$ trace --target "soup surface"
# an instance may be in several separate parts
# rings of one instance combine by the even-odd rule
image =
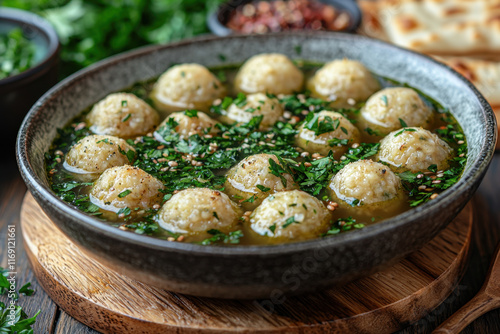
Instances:
[[[61,130],[46,156],[47,173],[54,192],[62,199],[84,212],[120,229],[178,242],[193,242],[205,245],[264,245],[327,237],[375,224],[435,198],[459,179],[465,165],[467,151],[465,139],[460,127],[448,110],[424,94],[405,85],[368,72],[360,63],[340,59],[324,65],[297,60],[290,66],[267,66],[265,62],[255,69],[250,66],[256,55],[242,66],[228,66],[207,70],[199,65],[175,65],[158,79],[138,83],[91,106]]]

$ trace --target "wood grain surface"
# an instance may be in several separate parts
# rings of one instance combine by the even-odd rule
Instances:
[[[276,303],[272,313],[256,301],[227,301],[185,296],[146,286],[110,270],[85,255],[61,233],[43,213],[31,196],[27,195],[24,202],[21,218],[26,249],[36,275],[40,283],[56,303],[69,314],[91,327],[106,333],[152,333],[157,332],[170,333],[235,332],[320,333],[327,331],[374,332],[393,332],[425,316],[449,295],[457,283],[465,266],[471,234],[472,210],[470,204],[453,223],[425,248],[389,269],[339,288],[330,289],[316,294],[286,299],[283,303]]]
[[[447,299],[431,312],[413,323],[407,323],[405,328],[397,332],[401,334],[412,334],[429,333],[471,299],[480,289],[487,272],[495,246],[500,240],[500,176],[500,155],[495,155],[492,164],[474,198],[475,214],[475,223],[473,227],[473,240],[470,251],[470,259],[463,278]],[[22,238],[20,234],[17,238],[17,249],[18,282],[31,282],[36,294],[30,297],[22,296],[17,303],[31,315],[40,309],[41,313],[33,327],[34,333],[81,334],[97,334],[99,333],[68,315],[48,297],[34,276],[22,244]],[[6,232],[8,224],[14,224],[20,232],[19,212],[26,188],[20,176],[13,155],[0,159],[0,265],[6,267]],[[483,334],[500,333],[500,310],[493,310],[478,319],[464,329],[463,334]],[[0,301],[7,302],[6,296],[0,296]]]

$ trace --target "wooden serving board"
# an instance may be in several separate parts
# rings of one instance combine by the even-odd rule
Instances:
[[[83,253],[47,218],[30,194],[25,197],[21,213],[21,221],[25,247],[34,271],[42,287],[62,309],[84,324],[104,333],[321,333],[327,332],[388,333],[395,331],[425,316],[449,295],[460,279],[466,264],[471,235],[473,215],[470,203],[455,220],[431,242],[422,249],[388,269],[340,287],[333,288],[314,294],[289,298],[274,306],[274,311],[270,312],[257,301],[237,301],[200,298],[182,295],[147,286],[110,270]]]

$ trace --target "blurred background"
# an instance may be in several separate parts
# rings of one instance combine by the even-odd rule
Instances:
[[[60,79],[74,72],[97,61],[112,55],[148,44],[165,43],[202,34],[208,33],[207,20],[207,14],[215,9],[222,0],[82,0],[2,0],[0,5],[30,11],[39,15],[49,21],[54,27],[58,33],[61,45],[61,54]]]

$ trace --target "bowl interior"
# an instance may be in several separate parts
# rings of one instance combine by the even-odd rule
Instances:
[[[34,44],[36,49],[33,63],[30,69],[33,69],[46,60],[58,50],[59,43],[57,35],[53,27],[45,20],[39,16],[32,13],[17,9],[1,7],[0,10],[0,35],[6,34],[15,28],[19,28],[23,31],[23,35]],[[24,78],[24,72],[13,76],[0,80],[0,84],[7,84],[12,82],[14,78],[22,75]],[[25,72],[31,71],[29,69]]]
[[[396,217],[358,231],[331,238],[303,242],[304,245],[320,242],[335,242],[359,237],[404,222],[405,218],[436,206],[445,207],[447,203],[479,181],[479,176],[487,167],[494,151],[496,136],[496,123],[491,109],[484,99],[468,81],[447,67],[427,57],[374,40],[358,36],[330,33],[291,33],[281,34],[205,38],[168,45],[144,48],[108,59],[92,66],[68,78],[53,88],[35,104],[25,120],[18,137],[18,159],[23,176],[54,205],[80,217],[97,228],[110,231],[106,224],[78,212],[57,198],[50,190],[44,167],[44,154],[49,148],[57,133],[57,128],[61,128],[82,110],[103,98],[110,93],[122,90],[136,82],[157,76],[174,64],[181,62],[196,62],[209,67],[227,64],[240,64],[253,55],[268,52],[284,53],[293,59],[306,59],[311,61],[326,62],[335,59],[349,58],[358,60],[375,73],[405,83],[420,90],[450,109],[463,128],[468,142],[469,153],[464,173],[459,182],[436,199]],[[169,247],[176,244],[114,229],[121,236],[139,242]],[[188,247],[201,250],[211,248],[197,245],[176,245],[173,247]],[[290,244],[275,246],[259,246],[286,249]]]

